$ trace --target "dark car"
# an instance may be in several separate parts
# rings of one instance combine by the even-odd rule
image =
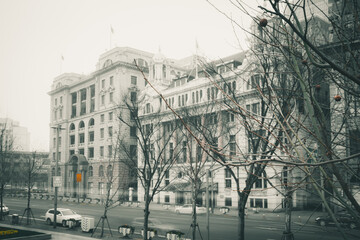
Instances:
[[[335,214],[335,216],[337,220],[341,226],[348,227],[352,229],[357,228],[358,226],[355,220],[350,214],[345,213],[341,213],[339,214]],[[331,226],[331,225],[335,226],[335,223],[332,218],[328,215],[329,216],[320,216],[315,219],[316,223],[321,226]]]

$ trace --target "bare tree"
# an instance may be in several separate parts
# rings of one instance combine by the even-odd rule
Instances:
[[[31,220],[35,221],[30,205],[31,201],[31,193],[34,186],[37,180],[41,177],[41,173],[43,172],[44,168],[43,169],[45,162],[46,164],[47,159],[42,158],[40,154],[37,154],[37,152],[34,152],[30,155],[26,156],[24,160],[18,160],[22,162],[20,162],[21,169],[26,169],[22,173],[24,177],[26,188],[27,202],[27,206],[25,210],[24,211],[22,218],[26,217],[26,223],[27,225],[31,224]]]
[[[124,153],[123,162],[129,169],[133,169],[141,184],[137,185],[142,187],[144,191],[144,224],[143,228],[144,236],[143,240],[147,239],[148,229],[148,220],[150,213],[150,203],[154,198],[164,187],[163,181],[167,173],[176,161],[178,147],[169,143],[172,142],[178,142],[174,133],[177,126],[174,125],[170,128],[165,128],[164,123],[168,121],[171,122],[173,118],[167,119],[163,119],[158,113],[156,106],[151,106],[148,96],[129,96],[125,95],[123,100],[123,104],[119,106],[118,120],[120,121],[119,132],[118,136],[119,142],[118,149]],[[130,137],[136,139],[137,146],[130,143],[126,140],[129,136],[130,131]],[[146,120],[138,115],[138,110],[148,114]],[[170,147],[172,151],[167,151]]]
[[[136,179],[130,175],[131,170],[128,165],[124,164],[124,154],[121,147],[123,143],[123,139],[118,136],[121,131],[120,126],[118,131],[110,130],[111,140],[112,140],[111,145],[108,145],[108,159],[105,172],[103,173],[105,177],[106,183],[106,189],[104,203],[103,201],[104,210],[103,214],[99,220],[92,234],[94,235],[98,226],[100,225],[100,238],[104,237],[105,225],[106,223],[108,228],[112,237],[112,233],[108,219],[108,211],[120,205],[127,196],[127,189]]]
[[[13,175],[14,169],[14,164],[11,158],[13,150],[13,138],[11,134],[10,130],[7,124],[5,123],[0,125],[0,204],[1,208],[0,211],[0,219],[2,222],[3,218],[3,201],[5,185],[11,181]]]

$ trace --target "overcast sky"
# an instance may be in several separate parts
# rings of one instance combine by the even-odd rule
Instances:
[[[48,151],[49,140],[50,98],[48,94],[53,79],[61,73],[68,72],[82,73],[87,74],[94,71],[99,55],[103,53],[110,48],[110,25],[114,31],[112,42],[113,46],[127,46],[155,53],[160,47],[162,52],[166,57],[178,59],[195,53],[195,43],[196,39],[202,52],[211,59],[216,59],[241,51],[231,22],[204,0],[0,0],[0,118],[7,117],[20,122],[21,126],[27,127],[31,135],[31,150]],[[229,6],[224,5],[225,0],[211,0],[214,4],[230,14],[245,26],[250,25],[250,20]],[[245,37],[241,31],[235,30],[241,42],[242,48],[246,48]],[[257,1],[246,0],[255,6]],[[62,55],[65,61],[60,61]]]

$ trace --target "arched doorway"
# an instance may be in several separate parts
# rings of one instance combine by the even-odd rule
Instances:
[[[85,198],[87,193],[86,191],[87,181],[88,175],[87,177],[88,167],[89,164],[85,156],[81,154],[74,154],[70,156],[69,160],[65,165],[65,179],[66,193],[71,197],[80,197]],[[78,177],[77,179],[77,174],[80,174],[81,178],[81,181]]]

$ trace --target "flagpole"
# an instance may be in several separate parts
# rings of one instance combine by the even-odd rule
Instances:
[[[195,65],[195,72],[196,70],[195,77],[197,80],[198,76],[198,44],[196,39],[196,50],[195,63],[196,67]]]
[[[112,27],[112,25],[110,25],[110,44],[109,49],[113,48],[112,47],[112,39],[114,31]]]
[[[62,66],[64,59],[63,55],[61,55],[60,64],[60,74],[62,74]]]

